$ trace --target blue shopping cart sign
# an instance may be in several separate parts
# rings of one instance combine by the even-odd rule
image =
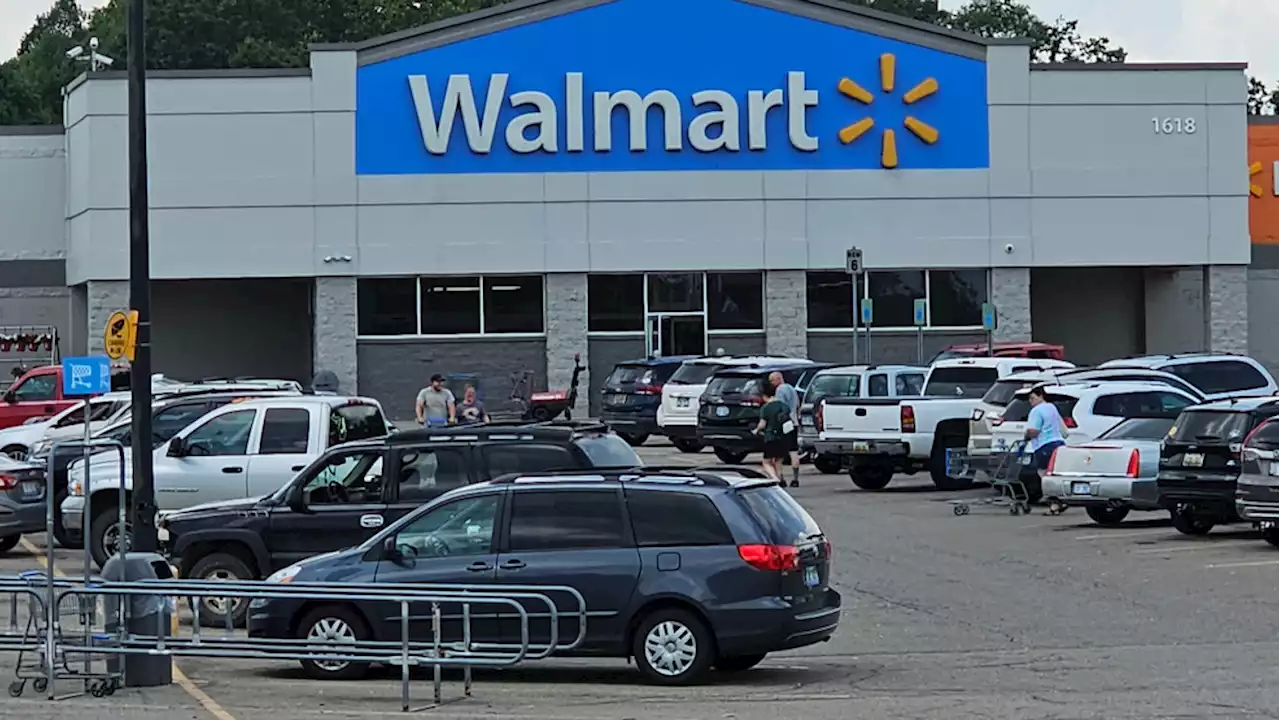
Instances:
[[[110,360],[105,356],[65,357],[61,365],[63,380],[63,394],[69,396],[97,395],[111,392],[111,375]]]
[[[914,300],[913,307],[913,322],[916,327],[924,327],[927,323],[928,301],[922,298]]]
[[[873,300],[870,298],[863,298],[860,302],[860,307],[859,305],[861,323],[866,326],[871,326],[873,321]]]
[[[998,315],[995,304],[985,302],[982,306],[982,321],[984,330],[989,331],[993,331],[997,329],[998,323]]]

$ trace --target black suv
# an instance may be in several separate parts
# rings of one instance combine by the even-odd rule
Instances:
[[[352,549],[286,567],[268,580],[283,583],[349,583],[354,586],[462,584],[491,586],[499,594],[503,585],[568,586],[580,593],[588,610],[585,627],[563,606],[556,638],[582,638],[574,645],[556,640],[556,653],[632,658],[648,681],[666,685],[697,683],[713,667],[723,672],[747,671],[768,654],[827,641],[838,628],[842,596],[829,587],[831,548],[819,527],[803,508],[758,471],[745,469],[643,469],[632,470],[514,475],[452,491]],[[324,603],[289,597],[251,602],[249,637],[279,639],[338,637],[400,645],[401,623],[398,609],[376,601]],[[470,642],[470,650],[482,652],[522,645],[522,628],[530,644],[547,648],[553,641],[545,604],[530,600],[526,627],[515,612],[472,610],[468,637],[459,605],[441,602],[441,643]],[[360,677],[368,667],[357,663],[301,661],[311,676],[336,679]],[[410,623],[410,642],[427,641],[428,623]]]
[[[1277,414],[1277,397],[1254,397],[1219,400],[1190,407],[1183,411],[1161,446],[1160,464],[1156,483],[1160,505],[1170,511],[1175,528],[1186,535],[1205,535],[1216,525],[1238,521],[1235,504],[1243,443],[1253,429]]]
[[[660,431],[657,421],[657,413],[662,401],[662,387],[681,366],[683,362],[697,356],[673,356],[669,357],[654,357],[618,363],[604,382],[601,391],[602,398],[600,419],[629,443],[635,446],[642,445],[650,435]]]
[[[152,448],[157,448],[170,440],[176,434],[207,413],[231,403],[255,398],[298,395],[298,391],[280,390],[265,385],[262,389],[239,389],[233,390],[210,388],[167,393],[152,405]],[[55,454],[52,486],[57,507],[67,495],[68,467],[72,462],[83,459],[83,450],[68,446]],[[95,439],[117,440],[130,449],[132,441],[132,424],[130,415],[95,433]],[[84,546],[80,530],[64,528],[61,512],[54,512],[54,536],[62,547],[79,549]],[[49,450],[32,455],[31,462],[47,464]]]
[[[746,366],[730,366],[715,373],[700,400],[697,425],[697,440],[705,445],[712,447],[717,457],[724,463],[731,465],[741,464],[749,453],[763,450],[763,440],[752,432],[758,421],[764,393],[770,373],[781,372],[786,382],[796,388],[801,403],[803,403],[803,389],[818,371],[834,366],[806,361],[787,361],[783,362]]]
[[[507,424],[410,430],[379,439],[348,443],[331,448],[280,490],[265,497],[230,500],[191,507],[165,515],[161,520],[162,550],[178,568],[180,577],[214,580],[260,579],[305,558],[357,545],[411,511],[450,490],[506,474],[614,467],[636,468],[644,464],[628,444],[599,424],[563,422],[536,424]],[[201,604],[200,615],[206,623],[220,625],[226,620],[222,601],[211,599]],[[242,600],[232,609],[233,621],[242,623],[246,609]],[[385,482],[386,468],[394,468],[394,482]]]

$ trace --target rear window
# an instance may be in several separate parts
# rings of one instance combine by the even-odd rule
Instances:
[[[1174,418],[1133,418],[1121,422],[1101,435],[1099,439],[1116,440],[1159,440],[1165,437],[1174,424]]]
[[[998,378],[998,372],[995,368],[975,367],[956,367],[952,368],[936,368],[930,373],[923,395],[930,396],[970,397],[981,398]]]
[[[573,443],[584,452],[593,467],[604,468],[620,468],[641,467],[645,464],[632,447],[616,435],[610,434],[587,435],[576,440]]]
[[[1184,443],[1222,443],[1241,442],[1251,429],[1251,415],[1245,412],[1199,410],[1183,412],[1174,425],[1173,440]]]
[[[1024,422],[1028,420],[1031,407],[1028,394],[1017,397],[1009,403],[1001,414],[1004,420],[1010,422]],[[1053,403],[1063,418],[1071,417],[1077,400],[1073,397],[1051,393],[1046,393],[1046,400]]]
[[[330,425],[329,444],[333,445],[341,443],[387,436],[387,424],[378,405],[364,403],[346,405],[333,408],[330,414]]]
[[[982,402],[999,407],[1006,407],[1013,399],[1017,391],[1034,385],[1035,381],[1013,380],[1001,380],[992,385],[982,398]]]
[[[739,496],[763,528],[769,542],[780,545],[796,545],[822,534],[815,520],[786,492],[774,486],[747,489],[739,492]]]
[[[606,385],[613,386],[628,384],[633,384],[639,381],[649,368],[641,365],[619,365],[615,367],[606,380]]]
[[[859,397],[861,375],[827,374],[816,377],[806,391],[806,402],[815,403],[826,397]]]
[[[636,490],[628,488],[626,492],[627,503],[637,545],[642,547],[706,546],[735,544],[732,535],[712,501],[703,495],[691,493],[649,490]]]
[[[1177,364],[1165,369],[1189,382],[1206,394],[1235,392],[1268,387],[1268,381],[1252,364],[1238,360],[1220,360],[1213,361]]]
[[[707,389],[708,394],[720,396],[737,394],[742,395],[761,395],[763,391],[763,379],[753,376],[729,376],[714,377],[710,382]]]
[[[723,365],[716,363],[706,363],[686,362],[679,367],[669,380],[669,384],[678,385],[697,385],[706,383]]]
[[[1276,451],[1280,444],[1280,431],[1277,430],[1280,423],[1273,419],[1266,422],[1255,431],[1248,439],[1248,447],[1260,450]]]

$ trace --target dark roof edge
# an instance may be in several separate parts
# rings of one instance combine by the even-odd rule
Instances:
[[[311,51],[362,51],[446,30],[460,26],[563,1],[559,0],[515,0],[515,1],[449,18],[431,24],[357,42],[343,43],[315,43],[308,46]],[[790,0],[798,4],[810,4],[914,30],[931,33],[980,46],[997,45],[1033,45],[1033,40],[1022,38],[986,38],[889,13],[833,0]]]
[[[60,125],[12,125],[10,126],[0,125],[0,136],[46,136],[61,135],[65,134],[65,128]]]
[[[1248,124],[1269,125],[1277,124],[1280,119],[1277,115],[1262,115],[1252,114],[1248,116]]]
[[[234,68],[179,70],[151,70],[146,73],[147,79],[189,79],[234,78],[291,77],[311,76],[311,69],[305,68]],[[127,79],[127,70],[112,70],[84,73],[69,84],[68,89],[73,88],[85,79]]]
[[[1037,71],[1064,70],[1069,71],[1123,71],[1127,70],[1166,71],[1226,70],[1239,71],[1246,70],[1249,64],[1232,62],[1177,63],[1093,63],[1068,62],[1064,63],[1031,63],[1030,70]]]

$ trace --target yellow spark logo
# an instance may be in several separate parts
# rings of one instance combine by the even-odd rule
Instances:
[[[882,131],[881,150],[881,166],[889,169],[898,167],[898,157],[895,129],[886,128]],[[925,144],[933,145],[939,138],[939,130],[913,116],[909,115],[903,121],[903,126]],[[930,76],[902,94],[902,103],[912,105],[936,93],[940,89],[937,80]],[[885,93],[893,93],[896,82],[896,57],[891,53],[884,53],[879,58],[881,90]],[[842,78],[836,89],[843,95],[865,105],[870,105],[874,99],[873,94],[849,78]],[[843,144],[850,144],[873,128],[876,122],[870,117],[865,117],[839,130],[838,136]]]
[[[1261,162],[1254,162],[1249,167],[1250,189],[1250,194],[1254,197],[1262,198],[1263,192],[1263,188],[1259,185],[1253,182],[1252,183],[1252,178],[1262,172],[1263,166]]]

